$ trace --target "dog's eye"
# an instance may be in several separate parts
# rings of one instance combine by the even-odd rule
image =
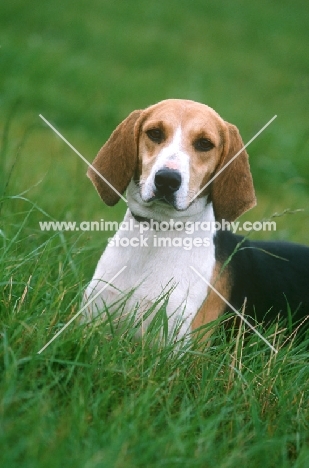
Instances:
[[[197,151],[206,152],[211,150],[214,146],[214,144],[209,140],[205,138],[199,138],[199,139],[195,141],[193,145],[194,147]]]
[[[149,139],[156,143],[160,143],[163,141],[164,137],[164,135],[162,130],[158,128],[154,128],[147,131],[146,132],[147,135]]]

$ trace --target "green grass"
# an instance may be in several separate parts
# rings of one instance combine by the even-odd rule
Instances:
[[[0,7],[0,368],[0,466],[5,468],[24,467],[124,468],[137,467],[286,467],[305,468],[309,465],[308,343],[282,345],[284,338],[273,327],[265,335],[281,349],[274,357],[266,345],[254,336],[243,342],[241,337],[229,339],[222,328],[216,330],[209,348],[187,347],[181,353],[173,345],[160,346],[156,341],[161,317],[141,342],[134,341],[132,327],[115,334],[108,323],[84,329],[74,323],[39,356],[38,352],[79,310],[80,299],[108,237],[106,232],[53,233],[41,232],[37,222],[47,220],[121,220],[125,209],[124,202],[112,209],[104,207],[85,175],[85,165],[38,117],[41,112],[90,162],[115,126],[131,111],[170,97],[194,99],[211,105],[228,121],[237,125],[246,143],[275,113],[279,117],[248,149],[259,205],[242,219],[258,221],[289,209],[305,211],[279,216],[275,233],[252,233],[252,237],[286,239],[308,244],[308,179],[309,40],[307,19],[309,7],[304,0],[272,2],[181,0],[136,1],[80,0],[45,1],[31,0],[3,0]]]
[[[156,341],[159,327],[155,326],[137,343],[131,338],[134,332],[130,326],[119,335],[113,333],[107,321],[101,325],[84,327],[74,324],[39,355],[38,350],[77,312],[77,296],[82,286],[75,273],[80,267],[73,239],[67,242],[58,235],[38,247],[18,250],[25,241],[16,239],[10,250],[10,262],[3,261],[3,279],[7,281],[3,289],[1,301],[4,306],[1,333],[1,440],[0,464],[4,467],[111,467],[177,466],[200,467],[234,467],[240,464],[252,467],[305,467],[309,458],[308,405],[308,390],[309,370],[306,343],[281,347],[283,339],[277,330],[269,330],[267,337],[279,350],[278,355],[273,355],[267,346],[254,336],[244,343],[242,333],[237,339],[227,340],[224,330],[217,330],[209,348],[203,349],[187,345],[180,351],[173,345],[160,346]]]

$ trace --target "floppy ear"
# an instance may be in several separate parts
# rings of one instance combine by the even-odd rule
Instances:
[[[103,201],[110,206],[115,205],[119,200],[121,194],[125,191],[132,177],[133,177],[137,162],[137,144],[134,134],[134,127],[136,122],[142,111],[136,110],[131,113],[123,122],[121,122],[101,149],[88,170],[87,175],[91,180]]]
[[[224,170],[223,168],[241,149],[244,145],[237,128],[233,125],[226,123],[228,128],[227,140],[224,146],[222,159],[216,171],[217,172],[223,169],[221,173],[213,180],[211,191],[211,196],[216,220],[220,220],[224,219],[228,221],[233,221],[245,212],[256,205],[255,193],[249,164],[247,151],[243,150]]]

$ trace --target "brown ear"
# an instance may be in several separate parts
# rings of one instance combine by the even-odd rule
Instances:
[[[134,128],[136,122],[142,111],[136,110],[131,113],[123,122],[121,122],[101,149],[88,170],[87,175],[91,180],[98,192],[100,196],[107,205],[112,206],[118,202],[121,194],[125,191],[132,177],[133,177],[137,162],[137,142],[135,141]]]
[[[233,221],[245,212],[256,205],[255,193],[247,153],[244,149],[224,170],[223,168],[241,149],[244,145],[237,128],[233,125],[227,123],[228,129],[227,141],[225,142],[222,159],[218,167],[216,172],[223,171],[213,180],[211,191],[211,196],[216,220],[220,220],[224,219],[228,221]]]

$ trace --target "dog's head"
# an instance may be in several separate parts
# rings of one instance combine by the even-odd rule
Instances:
[[[210,107],[196,102],[184,100],[165,100],[146,109],[132,112],[114,131],[109,139],[101,149],[93,162],[94,170],[90,167],[87,173],[104,202],[111,206],[116,203],[129,184],[133,180],[142,203],[148,204],[152,202],[165,203],[177,211],[185,211],[202,197],[207,196],[207,200],[212,201],[216,219],[232,221],[254,206],[256,202],[247,154],[245,150],[241,151],[244,145],[236,127],[226,122]],[[240,153],[231,163],[232,157]],[[117,190],[112,190],[111,185]]]

